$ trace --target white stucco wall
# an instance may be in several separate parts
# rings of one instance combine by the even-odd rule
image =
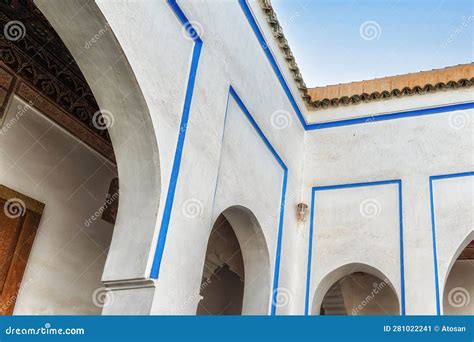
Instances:
[[[239,205],[249,209],[255,215],[262,230],[270,257],[269,271],[271,276],[267,285],[271,289],[275,266],[278,233],[280,208],[284,171],[248,120],[233,98],[230,97],[227,110],[223,144],[222,147],[223,151],[220,162],[213,212],[213,221],[222,212],[229,207]],[[248,275],[245,281],[252,282],[257,282]],[[241,244],[248,244],[248,241],[242,241]],[[267,302],[269,305],[272,298],[268,298]],[[262,163],[267,168],[261,168]]]
[[[450,306],[446,306],[447,301],[446,297],[451,289],[456,286],[460,286],[467,289],[468,294],[473,284],[474,276],[472,261],[454,263],[466,245],[474,240],[474,198],[473,194],[474,188],[474,176],[467,176],[467,177],[433,180],[433,193],[435,228],[436,237],[440,306],[448,310],[446,314],[454,314],[465,309],[469,312],[468,308],[459,308]]]
[[[198,29],[203,43],[193,95],[183,154],[166,243],[154,300],[154,313],[195,314],[196,303],[183,305],[199,291],[201,272],[209,233],[212,226],[214,199],[220,158],[231,151],[221,148],[229,86],[233,86],[270,142],[290,169],[287,191],[291,196],[286,206],[285,229],[283,240],[280,285],[292,289],[295,234],[296,218],[294,211],[295,204],[299,202],[299,185],[302,168],[303,131],[285,95],[237,2],[198,3],[179,1],[181,8]],[[167,189],[178,135],[184,97],[193,49],[193,43],[183,30],[181,24],[169,5],[164,2],[141,2],[130,4],[123,1],[119,7],[116,2],[98,1],[99,7],[110,24],[135,73],[151,112],[156,117],[163,181],[163,189]],[[261,197],[255,196],[255,203],[265,203],[254,213],[258,218],[266,215],[270,209],[267,205],[278,206],[280,202],[262,192]],[[192,221],[182,215],[182,209],[188,199],[197,199],[201,214]],[[271,121],[272,113],[283,110],[291,122],[286,128],[276,129]],[[281,173],[275,176],[265,173],[269,183],[275,184],[279,194],[281,186]],[[250,172],[241,176],[240,182],[250,184],[256,175]],[[250,171],[261,168],[261,162],[257,159],[246,164]],[[156,227],[160,226],[163,209],[161,204]],[[137,36],[154,37],[153,42],[137,39]],[[228,18],[232,18],[233,30],[228,30]],[[167,190],[162,192],[161,203],[165,202]],[[291,305],[286,308],[278,308],[284,312],[291,312]],[[185,260],[198,260],[194,263],[185,264]],[[235,197],[233,202],[237,205],[241,198]],[[278,227],[272,225],[273,235]],[[268,241],[269,245],[274,245],[275,241]],[[267,158],[265,151],[261,158]],[[297,95],[294,85],[290,85]]]
[[[407,314],[435,314],[436,310],[432,231],[430,204],[429,177],[435,175],[473,171],[473,109],[415,117],[332,128],[309,132],[306,136],[306,145],[304,187],[305,201],[310,202],[310,187],[315,186],[400,179],[402,183],[403,197],[403,221],[404,239],[406,306]],[[448,187],[450,192],[436,196],[436,205],[451,205],[459,215],[453,214],[449,216],[449,228],[444,229],[449,236],[442,244],[446,242],[453,248],[457,249],[472,228],[472,207],[473,189],[470,184],[472,176],[445,181],[460,184]],[[383,265],[383,272],[398,272],[399,266],[397,256],[389,252],[400,242],[394,237],[385,241],[377,241],[377,247],[388,252],[371,260],[369,265]],[[383,228],[395,223],[398,219],[395,206],[380,201],[380,213],[378,217],[387,215],[386,210],[392,211],[392,220],[388,216]],[[352,211],[345,211],[345,221],[357,224],[361,219],[359,209],[360,201],[352,201]],[[452,260],[454,251],[449,253],[440,248],[438,259],[444,263],[439,269],[445,269]],[[334,229],[327,239],[337,245],[340,238]],[[331,255],[332,262],[337,263],[343,256]],[[332,214],[337,216],[338,204],[330,208]],[[361,198],[370,199],[376,195],[365,195],[361,192]],[[360,229],[354,231],[353,238],[362,233]],[[453,122],[462,122],[462,125],[454,125]],[[446,93],[440,93],[438,97],[443,97]],[[387,106],[391,106],[391,101],[387,101]],[[334,198],[335,203],[341,202]],[[425,101],[422,96],[420,102]]]
[[[14,122],[0,137],[0,183],[39,201],[46,204],[28,262],[15,308],[14,314],[100,314],[102,307],[94,305],[94,290],[102,287],[101,278],[113,229],[113,225],[100,219],[93,219],[90,224],[86,224],[86,219],[91,217],[103,206],[111,179],[116,177],[115,166],[58,127],[32,108],[26,109],[25,103],[15,97],[8,108],[4,123]],[[96,296],[95,300],[100,304],[100,297]]]
[[[385,276],[392,285],[399,297],[401,293],[399,249],[400,245],[400,233],[398,195],[398,184],[384,184],[379,185],[316,191],[314,205],[311,276],[309,288],[311,311],[318,309],[327,290],[332,286],[332,282],[322,283],[323,279],[337,268],[356,262],[374,267]],[[356,264],[352,269],[348,270],[349,274],[358,270]]]
[[[241,184],[253,184],[263,168],[267,178],[261,184],[262,190],[267,179],[279,189],[281,175],[272,175],[273,164],[263,164],[267,157],[263,153],[258,162],[249,157],[245,164],[222,143],[225,111],[229,85],[233,86],[269,140],[288,166],[289,176],[283,243],[280,285],[292,294],[287,307],[279,308],[279,313],[302,313],[304,303],[307,254],[308,225],[297,225],[294,213],[295,206],[300,200],[300,189],[304,201],[308,204],[311,186],[396,179],[402,179],[405,256],[406,305],[408,314],[434,313],[434,282],[428,183],[428,177],[433,174],[468,171],[472,168],[472,126],[453,127],[453,112],[444,114],[304,132],[273,70],[237,2],[203,2],[179,1],[180,7],[198,31],[203,43],[186,133],[186,139],[163,260],[154,301],[153,313],[195,313],[194,304],[182,305],[199,290],[200,277],[208,236],[220,200],[214,194],[221,186],[218,180],[219,161],[228,158]],[[102,0],[100,6],[126,53],[149,102],[155,104],[158,121],[173,123],[161,129],[159,124],[160,149],[168,150],[163,157],[163,185],[167,188],[171,160],[178,132],[178,123],[184,98],[172,89],[185,89],[194,45],[185,34],[176,16],[167,4],[133,4],[133,11]],[[400,279],[397,193],[376,186],[377,196],[382,196],[382,217],[386,220],[376,232],[389,231],[378,240],[370,240],[379,252],[375,256],[354,248],[353,261],[377,266],[387,273],[400,294]],[[364,113],[370,115],[469,100],[469,91],[459,91],[410,98],[342,108],[356,117]],[[250,2],[254,13],[300,107],[305,111],[284,61],[256,2]],[[182,215],[182,209],[188,199],[197,199],[200,204],[200,215],[192,221]],[[252,188],[256,218],[262,216],[257,203],[273,204],[276,195],[265,195]],[[283,130],[271,126],[271,115],[277,111],[288,113],[291,123]],[[357,227],[362,220],[358,207],[365,192],[360,192],[352,203],[356,208],[344,219]],[[148,40],[136,40],[137,36],[155,36],[153,45],[163,42],[164,50],[158,46],[150,48]],[[328,247],[338,245],[340,236],[328,230]],[[343,262],[341,254],[329,256],[335,267]],[[226,197],[226,204],[238,204],[241,199],[236,195]],[[459,113],[472,122],[472,110]],[[124,20],[133,23],[134,32],[121,24]],[[303,154],[305,174],[300,188]],[[160,24],[152,17],[160,10]],[[367,232],[363,229],[356,232],[364,237]],[[340,205],[335,197],[329,203]],[[422,297],[418,295],[420,286],[424,289]],[[227,29],[230,18],[232,22],[232,30]],[[337,206],[330,209],[337,216]],[[185,260],[198,260],[196,265]],[[319,115],[311,113],[308,120]],[[164,77],[166,71],[174,76]]]

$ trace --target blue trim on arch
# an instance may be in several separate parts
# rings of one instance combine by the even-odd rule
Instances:
[[[253,15],[247,0],[239,0],[240,5],[257,39],[270,63],[270,64],[276,75],[304,130],[316,130],[344,126],[366,123],[383,121],[403,118],[443,113],[456,110],[461,110],[474,108],[474,102],[442,106],[435,107],[417,110],[403,111],[385,114],[375,115],[367,115],[362,117],[318,123],[308,123],[305,119],[277,63],[276,59],[273,55],[257,22]]]
[[[313,247],[313,243],[314,221],[315,217],[314,210],[317,191],[323,191],[371,186],[375,186],[391,184],[398,184],[399,218],[399,230],[400,238],[399,242],[400,248],[400,279],[401,311],[401,315],[405,315],[405,293],[404,260],[403,228],[402,185],[402,180],[386,180],[384,181],[365,182],[322,186],[318,186],[312,187],[311,201],[310,228],[308,247],[307,277],[306,282],[305,309],[305,315],[309,315],[309,309],[311,277],[311,268]]]
[[[281,191],[280,208],[278,229],[277,244],[275,258],[275,262],[272,297],[271,315],[276,315],[276,307],[278,291],[279,275],[280,270],[281,248],[283,231],[284,217],[285,201],[288,176],[288,168],[264,134],[247,108],[233,87],[231,85],[228,92],[236,102],[241,110],[245,115],[264,143],[267,148],[272,154],[280,166],[283,170],[282,190]]]
[[[441,315],[440,291],[439,286],[438,260],[437,254],[436,233],[435,210],[434,202],[433,181],[437,180],[446,179],[465,177],[470,176],[474,176],[474,171],[468,172],[429,176],[430,205],[432,229],[433,254],[434,266],[435,281],[436,299],[436,303],[437,315]]]
[[[194,28],[178,5],[176,0],[168,0],[168,3],[182,24],[186,29],[188,34],[194,41],[194,45],[191,63],[183,108],[177,144],[174,157],[165,204],[163,216],[152,266],[150,277],[154,279],[158,279],[162,259],[164,251],[167,234],[169,226],[175,193],[179,175],[180,168],[190,111],[196,76],[198,68],[201,50],[203,43],[197,32]]]

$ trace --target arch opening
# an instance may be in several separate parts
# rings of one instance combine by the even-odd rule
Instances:
[[[229,314],[236,315],[265,315],[269,313],[271,293],[271,272],[268,248],[261,228],[256,218],[249,209],[239,206],[233,206],[223,211],[216,220],[213,226],[208,242],[200,290],[202,298],[198,305],[197,315],[224,315]]]
[[[242,311],[243,294],[245,278],[245,273],[241,248],[233,229],[228,220],[222,215],[220,215],[213,226],[208,243],[201,285],[200,289],[202,298],[198,305],[197,315],[241,315]]]
[[[1,36],[0,43],[4,56],[0,64],[1,81],[0,88],[9,90],[6,103],[0,103],[0,138],[23,173],[13,171],[1,175],[0,183],[43,203],[45,208],[38,230],[42,241],[35,240],[28,261],[15,312],[22,314],[119,314],[149,314],[153,294],[152,283],[149,279],[161,190],[160,160],[154,122],[131,65],[111,27],[95,1],[70,0],[61,2],[37,0],[25,0],[1,5],[0,22],[21,20],[22,37]],[[0,158],[1,170],[12,161]],[[123,284],[133,281],[134,289],[123,289]],[[145,305],[127,305],[123,303],[137,303],[137,295]],[[27,130],[32,140],[22,138]],[[122,291],[109,292],[121,287]],[[2,129],[6,122],[9,129]]]
[[[398,298],[397,293],[389,279],[380,271],[370,266],[363,264],[349,264],[341,267],[328,274],[320,283],[313,298],[312,314],[321,315],[400,315],[400,304]]]
[[[474,309],[474,230],[463,241],[451,261],[444,284],[443,299],[442,305],[443,309],[443,314],[448,315],[474,315]]]
[[[118,211],[111,243],[102,277],[102,281],[111,286],[115,283],[128,280],[145,281],[149,278],[155,237],[155,230],[161,194],[161,171],[155,125],[143,94],[128,59],[110,25],[95,1],[70,0],[61,2],[40,0],[35,0],[35,3],[62,40],[82,72],[102,112],[109,114],[112,124],[107,127],[114,149],[119,179],[120,198]],[[116,297],[115,303],[119,306],[121,299]],[[134,312],[132,307],[130,313]]]
[[[89,84],[65,43],[32,0],[0,4],[0,26],[12,25],[21,35],[5,34],[0,37],[0,48],[2,55],[0,62],[0,89],[9,89],[0,101],[0,146],[10,157],[0,156],[0,169],[7,170],[7,165],[17,165],[0,176],[1,200],[29,210],[12,215],[5,208],[0,214],[0,249],[7,251],[1,266],[3,286],[0,290],[1,314],[101,314],[100,298],[105,292],[101,279],[115,223],[119,199],[119,188],[114,152],[109,132],[114,120],[108,113],[101,111]],[[25,132],[30,138],[25,140]]]

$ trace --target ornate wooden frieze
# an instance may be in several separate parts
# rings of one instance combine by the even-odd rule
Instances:
[[[111,143],[103,138],[96,135],[90,128],[90,127],[76,120],[62,109],[45,97],[42,94],[22,80],[19,80],[15,93],[17,95],[30,105],[35,108],[57,124],[64,128],[72,134],[77,137],[93,149],[97,151],[105,157],[113,162],[115,162],[113,149]]]
[[[54,120],[60,124],[64,122],[70,123],[75,122],[74,129],[65,128],[75,134],[79,127],[88,127],[87,134],[96,136],[96,142],[100,145],[111,145],[110,138],[106,129],[99,125],[101,121],[99,107],[88,84],[75,61],[62,41],[47,20],[31,0],[0,1],[0,26],[2,30],[0,37],[0,51],[1,61],[9,72],[0,74],[2,85],[0,89],[0,99],[7,96],[7,90],[4,85],[10,84],[9,75],[15,75],[31,88],[62,110],[69,118]],[[91,139],[87,138],[87,143],[95,149],[95,142],[91,143]],[[109,157],[110,153],[101,148],[101,152]],[[78,136],[81,140],[84,136]]]
[[[0,37],[0,120],[7,106],[11,94],[15,93],[28,103],[110,160],[114,161],[113,149],[108,132],[101,124],[103,120],[92,92],[74,59],[47,20],[31,0],[0,1],[0,25],[2,33]]]
[[[16,78],[14,74],[10,71],[5,68],[0,67],[0,125],[3,118],[8,104],[14,89],[15,85]]]

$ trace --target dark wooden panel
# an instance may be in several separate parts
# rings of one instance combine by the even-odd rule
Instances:
[[[461,254],[458,259],[461,260],[474,260],[474,240],[469,243],[469,244],[461,253]]]
[[[0,294],[0,315],[12,315],[19,290],[42,214],[44,206],[44,204],[7,187],[0,185]]]
[[[15,218],[10,217],[5,214],[6,210],[4,210],[5,200],[0,200],[0,204],[2,209],[0,212],[0,293],[2,293],[12,260],[24,220],[24,216],[14,217]]]
[[[0,308],[0,313],[4,315],[12,315],[14,307],[25,270],[39,223],[40,221],[41,215],[27,210],[21,229],[17,244],[13,253],[9,270],[1,296],[2,305]]]
[[[101,218],[106,221],[110,223],[115,224],[116,219],[118,210],[119,198],[119,183],[118,178],[114,178],[110,183],[104,206],[103,205],[104,210]]]

